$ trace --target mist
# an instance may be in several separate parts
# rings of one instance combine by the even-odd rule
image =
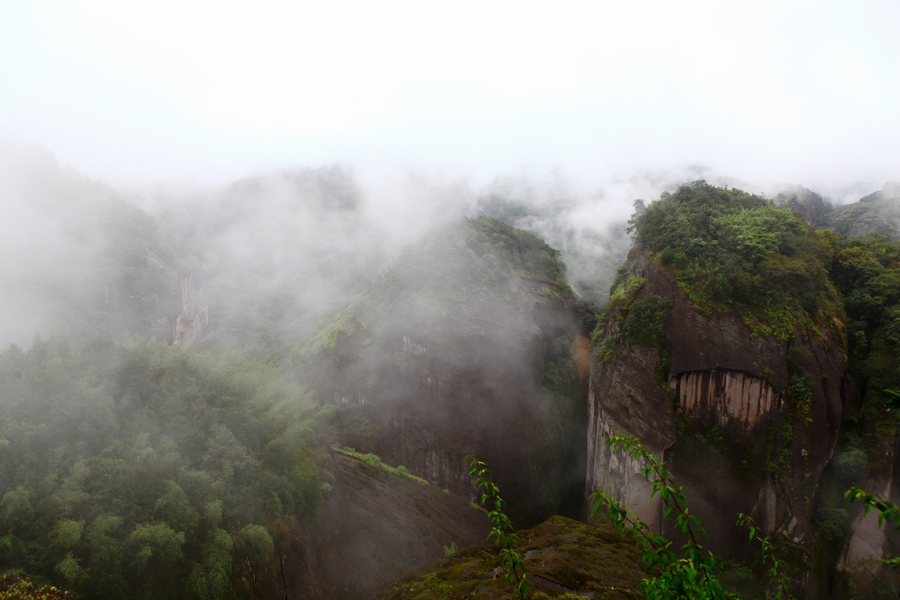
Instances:
[[[224,597],[257,572],[267,592],[298,590],[306,597],[361,598],[460,546],[483,542],[484,516],[468,503],[479,498],[461,458],[474,451],[494,468],[518,527],[535,525],[552,514],[584,517],[589,399],[596,364],[590,338],[634,241],[628,230],[636,201],[649,202],[698,180],[816,209],[866,207],[833,226],[849,235],[900,228],[900,49],[898,4],[866,0],[851,7],[813,2],[604,4],[575,1],[538,9],[514,3],[258,3],[252,8],[165,0],[142,8],[104,0],[44,0],[0,6],[0,294],[0,570],[17,567],[90,598],[159,593],[157,597]]]
[[[376,171],[347,163],[303,165],[255,171],[223,184],[192,185],[164,183],[125,186],[119,189],[84,175],[71,165],[62,165],[51,150],[38,144],[4,137],[2,154],[5,248],[4,275],[16,284],[5,287],[2,300],[8,316],[2,334],[4,340],[26,346],[37,335],[127,334],[131,325],[110,323],[129,319],[109,307],[109,279],[125,272],[143,272],[171,268],[202,278],[205,300],[217,314],[221,335],[251,329],[260,336],[267,330],[298,339],[310,335],[323,318],[362,291],[411,244],[429,232],[465,217],[490,216],[534,233],[561,252],[574,291],[597,309],[605,303],[616,268],[623,263],[632,239],[626,232],[635,199],[651,200],[685,183],[700,179],[773,197],[799,189],[797,184],[743,181],[700,166],[636,172],[626,177],[603,180],[579,178],[559,169],[522,168],[484,178],[458,169],[393,168]],[[837,206],[860,198],[882,187],[859,182],[846,188],[816,188],[827,203]]]

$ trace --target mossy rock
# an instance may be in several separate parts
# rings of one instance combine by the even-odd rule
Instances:
[[[527,577],[531,582],[532,598],[575,598],[620,599],[643,598],[637,587],[647,574],[640,564],[640,551],[631,539],[613,529],[609,524],[598,522],[586,524],[561,516],[554,516],[533,529],[518,532],[519,542],[517,549],[525,560]],[[504,586],[498,546],[489,544],[465,548],[433,565],[426,570],[381,590],[373,596],[373,600],[478,599],[516,598],[511,586]]]

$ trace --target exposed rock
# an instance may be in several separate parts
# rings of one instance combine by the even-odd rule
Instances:
[[[833,209],[832,205],[824,200],[821,195],[800,186],[791,186],[777,194],[774,201],[776,205],[786,208],[799,215],[810,225],[814,227],[821,226]]]
[[[319,523],[297,542],[295,553],[286,557],[285,572],[291,597],[329,600],[338,598],[352,600],[368,598],[377,588],[398,580],[444,556],[444,547],[456,546],[462,548],[484,540],[489,528],[487,518],[464,498],[440,488],[395,475],[340,452],[333,452],[324,466],[333,476]]]
[[[705,421],[707,426],[716,426],[726,429],[737,429],[748,434],[757,425],[763,422],[776,410],[780,409],[782,400],[779,393],[765,380],[742,372],[718,370],[692,371],[679,373],[669,385],[677,389],[679,407],[687,419],[698,421]]]
[[[837,568],[843,570],[857,571],[862,570],[874,575],[881,567],[880,562],[882,558],[886,538],[884,528],[884,523],[880,522],[879,515],[873,511],[867,514],[859,513],[856,517],[851,527],[852,533],[844,554]],[[889,497],[893,482],[889,481],[885,489],[875,492],[884,497]]]
[[[633,300],[657,295],[673,302],[666,325],[668,339],[662,349],[625,345],[593,364],[589,402],[588,493],[601,487],[631,508],[646,522],[659,526],[659,499],[647,500],[649,486],[639,478],[640,463],[612,457],[604,442],[612,432],[636,437],[649,449],[668,461],[679,483],[686,486],[692,510],[704,520],[714,549],[730,556],[740,545],[740,533],[734,526],[736,512],[750,513],[767,532],[776,531],[796,519],[795,538],[802,539],[811,528],[812,500],[820,477],[835,448],[842,411],[841,385],[845,369],[845,343],[840,328],[823,325],[817,332],[797,331],[791,343],[754,335],[737,314],[712,311],[707,314],[695,310],[687,296],[675,282],[674,272],[633,253],[629,263],[629,276],[647,279]],[[804,404],[785,398],[792,375],[801,376],[810,393]],[[605,338],[620,334],[615,306],[608,317]],[[659,368],[661,353],[669,360],[667,378],[663,384]]]
[[[870,234],[877,234],[896,239],[900,238],[900,182],[888,182],[880,190],[861,198],[858,202],[838,207],[824,220],[824,225],[848,237],[863,237]]]
[[[82,310],[86,317],[81,325],[86,328],[81,334],[106,334],[118,340],[130,334],[155,338],[164,343],[185,346],[197,344],[209,330],[211,307],[205,296],[202,283],[202,271],[199,267],[186,265],[178,267],[167,267],[150,270],[117,272],[97,275],[96,295]]]
[[[471,452],[488,463],[505,495],[518,500],[510,509],[515,523],[528,526],[558,512],[574,514],[580,509],[583,485],[585,400],[572,350],[579,333],[574,314],[575,299],[561,278],[557,254],[533,236],[484,217],[443,229],[406,250],[399,263],[322,331],[302,361],[304,376],[312,378],[323,400],[335,403],[362,421],[357,433],[346,429],[343,443],[408,467],[411,472],[460,493],[476,495],[462,458]]]

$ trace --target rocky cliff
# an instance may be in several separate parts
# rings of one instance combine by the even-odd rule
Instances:
[[[209,330],[211,311],[215,316],[215,306],[207,299],[203,283],[203,269],[198,265],[183,265],[136,271],[117,271],[93,274],[95,294],[81,309],[86,316],[82,324],[86,326],[85,334],[103,334],[119,340],[128,335],[155,338],[163,343],[187,347],[198,343]]]
[[[659,524],[658,503],[649,499],[649,486],[638,473],[640,466],[610,454],[604,443],[612,432],[639,437],[647,448],[671,461],[680,482],[688,484],[691,499],[726,554],[735,547],[734,513],[750,513],[769,532],[786,527],[800,540],[809,528],[816,483],[834,452],[842,411],[841,383],[845,369],[846,347],[838,329],[824,327],[816,332],[798,332],[790,342],[754,335],[736,314],[715,311],[707,314],[697,311],[675,281],[675,273],[635,253],[629,267],[629,276],[645,281],[640,290],[633,290],[630,303],[656,297],[667,298],[672,304],[665,321],[667,343],[660,348],[629,345],[593,363],[589,407],[588,489],[614,491],[646,521]],[[788,392],[790,377],[808,382],[810,395],[799,401]],[[603,335],[608,338],[618,335],[620,313],[614,308]],[[668,358],[666,378],[660,378],[660,355]]]
[[[583,487],[584,423],[585,399],[574,357],[583,357],[584,344],[574,317],[575,300],[567,285],[556,253],[533,236],[493,220],[481,218],[446,227],[407,249],[395,269],[385,273],[366,293],[328,324],[298,360],[305,376],[313,379],[321,399],[344,408],[352,425],[344,428],[344,443],[378,455],[444,487],[467,494],[474,492],[462,458],[472,452],[490,465],[511,502],[509,507],[515,522],[526,526],[557,512],[577,512]]]
[[[587,491],[602,488],[620,498],[643,519],[666,532],[658,499],[649,499],[649,487],[634,460],[611,454],[605,443],[611,434],[633,435],[666,460],[710,534],[709,548],[725,556],[745,556],[745,535],[734,526],[736,513],[751,514],[766,532],[806,548],[813,547],[815,532],[815,501],[825,470],[834,454],[844,412],[847,345],[842,311],[835,290],[826,284],[808,299],[792,298],[791,285],[780,286],[784,265],[808,263],[807,271],[824,270],[811,231],[797,220],[776,212],[752,197],[696,185],[681,197],[663,197],[646,219],[659,226],[660,238],[639,237],[613,291],[605,323],[595,334],[595,356],[590,373]],[[707,230],[703,250],[688,245],[699,232],[686,230],[684,247],[669,234],[659,211]],[[786,232],[772,236],[766,258],[749,259],[748,238],[762,239],[763,226]],[[773,310],[775,295],[766,300],[767,287],[780,290],[785,302]],[[751,268],[772,269],[768,278],[754,282]],[[785,235],[797,238],[786,245]]]
[[[857,202],[840,206],[833,211],[823,220],[821,224],[849,237],[860,238],[870,234],[874,234],[896,239],[900,238],[900,182],[888,182],[881,189],[862,198]]]

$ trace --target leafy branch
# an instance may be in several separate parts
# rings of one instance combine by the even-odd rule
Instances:
[[[700,540],[708,539],[703,524],[689,509],[683,486],[676,486],[672,475],[657,455],[645,449],[636,438],[614,435],[605,442],[614,452],[622,452],[643,464],[640,473],[652,486],[651,498],[659,496],[664,504],[663,518],[674,518],[675,526],[685,540],[676,554],[671,540],[656,534],[630,510],[625,508],[607,493],[601,490],[591,495],[593,503],[592,516],[604,515],[617,530],[635,537],[642,548],[642,561],[646,569],[660,573],[655,577],[643,580],[640,587],[648,599],[655,600],[674,598],[709,599],[736,599],[735,595],[724,590],[716,575],[722,570],[722,561],[711,552],[704,550]],[[763,544],[763,556],[774,562],[770,572],[779,584],[778,598],[785,600],[791,598],[788,588],[789,582],[782,572],[783,564],[774,557],[772,545],[768,540],[757,535],[757,529],[750,518],[741,516],[751,529],[751,539],[756,539]]]
[[[504,571],[504,583],[508,585],[513,584],[515,592],[524,600],[528,596],[530,588],[530,582],[527,578],[524,561],[515,547],[518,537],[513,531],[512,523],[503,509],[505,503],[500,495],[499,487],[492,481],[492,472],[487,468],[486,464],[470,454],[464,457],[469,469],[469,475],[475,478],[477,486],[482,489],[481,502],[491,522],[491,529],[488,538],[501,546],[500,554],[502,567]]]
[[[775,584],[777,588],[774,598],[777,600],[789,600],[793,597],[790,591],[790,580],[784,569],[785,567],[784,562],[779,560],[775,555],[774,546],[767,537],[763,537],[759,535],[759,529],[752,518],[740,512],[738,516],[737,524],[746,527],[749,533],[749,538],[751,541],[755,540],[761,545],[761,554],[762,564],[771,563],[768,573]]]
[[[878,521],[880,527],[886,522],[892,525],[896,529],[900,529],[900,507],[876,494],[869,493],[854,484],[844,495],[845,499],[852,505],[855,501],[861,501],[863,504],[863,511],[864,515],[874,508],[878,513]],[[890,556],[881,561],[888,569],[897,569],[900,565],[900,556]]]

